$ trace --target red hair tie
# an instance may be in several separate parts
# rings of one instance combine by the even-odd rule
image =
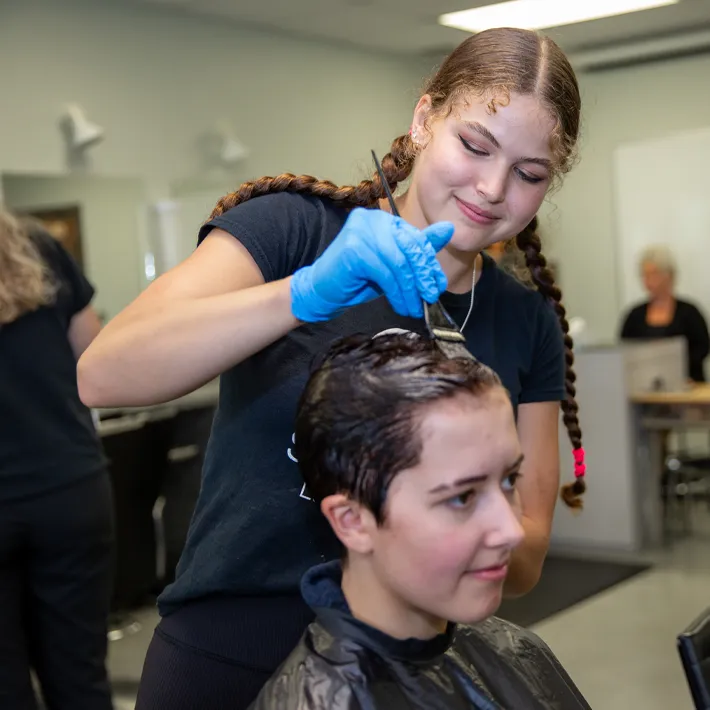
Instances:
[[[585,451],[583,447],[573,450],[574,461],[575,459],[575,465],[574,469],[576,479],[584,476],[586,472],[585,457]]]

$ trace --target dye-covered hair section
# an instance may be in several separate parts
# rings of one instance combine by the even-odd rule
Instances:
[[[405,334],[392,334],[377,337],[353,336],[339,341],[332,346],[310,378],[298,406],[295,433],[295,448],[302,474],[311,496],[318,502],[330,495],[343,493],[367,507],[380,523],[384,522],[385,501],[390,484],[398,473],[419,464],[422,448],[420,423],[424,409],[438,401],[463,394],[479,397],[493,388],[502,386],[498,377],[491,369],[477,361],[465,358],[448,359],[432,341]]]

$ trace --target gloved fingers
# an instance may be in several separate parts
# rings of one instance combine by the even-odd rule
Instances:
[[[437,259],[434,249],[424,233],[407,225],[395,233],[395,239],[408,261],[413,274],[420,297],[430,303],[435,302],[446,288],[447,284],[447,279]]]
[[[404,272],[409,269],[405,258],[393,244],[390,249],[372,249],[368,244],[363,244],[358,257],[364,278],[383,293],[390,303],[395,312],[403,316],[421,317],[423,311],[420,298],[415,288],[411,271],[407,277]]]
[[[411,264],[406,254],[401,248],[397,238],[397,233],[401,228],[402,223],[393,222],[388,232],[378,235],[373,249],[386,269],[392,274],[399,288],[399,292],[404,301],[408,313],[415,317],[420,317],[416,314],[423,314],[421,302],[422,297],[417,285],[417,280]]]
[[[423,233],[433,248],[437,253],[447,245],[451,240],[453,236],[455,228],[452,222],[436,222],[423,230]]]

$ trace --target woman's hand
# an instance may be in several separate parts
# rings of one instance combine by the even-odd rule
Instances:
[[[436,223],[423,230],[418,230],[401,219],[381,210],[357,208],[349,216],[343,228],[332,243],[314,263],[297,271],[291,279],[292,313],[302,322],[315,322],[329,320],[339,315],[349,307],[364,303],[384,294],[396,312],[402,316],[423,317],[422,299],[434,303],[447,286],[447,280],[436,258],[436,253],[450,241],[454,231],[453,224],[446,222]]]

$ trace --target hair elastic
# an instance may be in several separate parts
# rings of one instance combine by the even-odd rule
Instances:
[[[584,476],[586,472],[585,457],[585,451],[583,447],[573,450],[574,461],[575,459],[575,465],[574,469],[576,479]]]

